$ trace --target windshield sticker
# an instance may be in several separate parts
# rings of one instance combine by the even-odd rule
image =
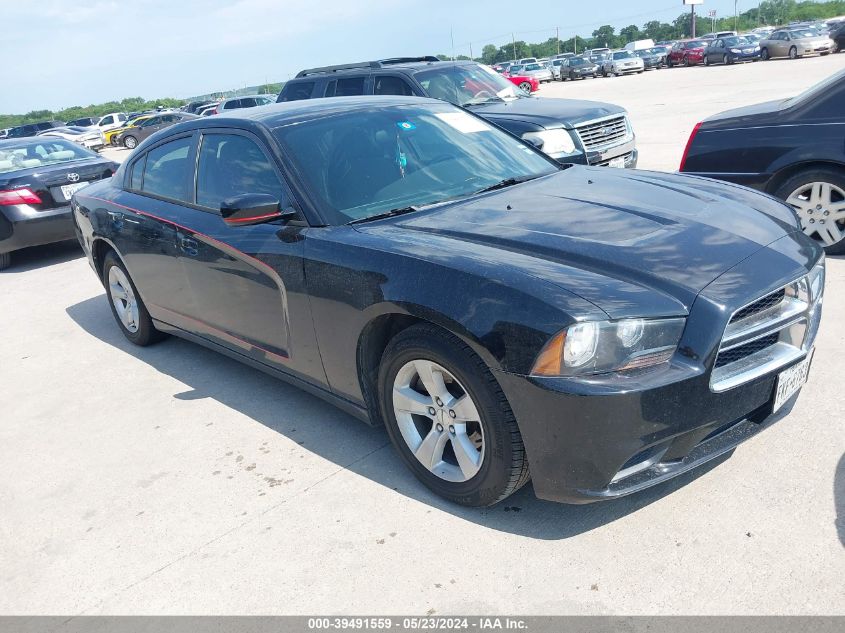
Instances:
[[[436,113],[435,116],[460,132],[466,134],[485,131],[489,131],[490,127],[486,124],[470,115],[462,112],[449,112],[447,113]]]
[[[402,122],[397,122],[397,127],[398,127],[402,130],[408,131],[413,130],[417,127],[413,123],[406,121],[400,121]]]

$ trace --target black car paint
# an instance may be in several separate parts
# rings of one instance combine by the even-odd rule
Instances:
[[[536,494],[542,498],[581,503],[632,492],[654,481],[620,490],[610,485],[612,474],[631,457],[651,447],[668,445],[680,458],[712,431],[749,414],[765,418],[775,379],[770,375],[719,395],[708,389],[709,372],[729,315],[740,306],[808,272],[822,251],[797,229],[793,213],[782,204],[743,188],[688,177],[575,166],[527,183],[408,215],[355,225],[326,226],[269,131],[274,126],[354,108],[381,108],[407,100],[381,97],[291,104],[240,117],[193,121],[157,134],[139,147],[134,157],[174,136],[227,127],[242,130],[263,142],[289,186],[293,205],[305,220],[232,228],[217,214],[124,190],[125,165],[110,182],[87,187],[73,198],[79,238],[98,274],[106,247],[118,251],[158,327],[222,352],[315,393],[364,420],[380,423],[371,381],[389,336],[411,322],[431,322],[459,336],[490,367],[512,406],[525,442]],[[667,366],[635,376],[615,374],[577,379],[530,378],[531,363],[551,336],[577,319],[635,316],[690,316],[677,354]]]
[[[829,87],[820,94],[792,105],[784,100],[773,101],[727,111],[704,120],[689,145],[682,172],[724,180],[748,186],[773,194],[784,181],[799,171],[812,167],[827,166],[845,170],[845,71],[840,71]]]
[[[530,132],[563,128],[572,130],[579,125],[605,117],[626,114],[624,109],[616,105],[600,102],[570,99],[542,99],[531,96],[523,96],[514,100],[503,102],[493,102],[469,106],[468,109],[517,136]],[[309,75],[289,81],[280,93],[277,101],[282,103],[285,98],[285,91],[294,87],[296,83],[311,82],[315,83],[309,99],[323,98],[327,83],[340,77],[349,78],[360,75],[365,77],[364,95],[373,95],[374,77],[381,75],[400,77],[408,83],[415,95],[423,97],[427,96],[425,89],[415,76],[417,72],[428,70],[437,65],[473,65],[475,62],[435,62],[415,63],[411,62],[406,64],[392,64],[378,70],[348,70],[327,75]],[[585,149],[579,140],[575,141],[578,153],[560,158],[561,162],[581,164],[594,164],[607,161],[620,156],[627,156],[625,167],[636,168],[638,157],[635,138],[630,141],[597,151]]]
[[[38,195],[43,203],[28,205],[0,205],[0,253],[11,252],[23,248],[74,239],[75,235],[72,219],[70,203],[62,198],[59,187],[73,182],[67,178],[69,173],[78,174],[78,181],[94,182],[111,176],[119,167],[116,162],[97,156],[88,159],[63,163],[45,167],[36,167],[0,174],[0,191],[26,187]],[[0,141],[0,150],[4,146]]]

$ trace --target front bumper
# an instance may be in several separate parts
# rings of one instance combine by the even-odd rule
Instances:
[[[761,57],[761,51],[757,51],[749,53],[730,53],[729,58],[736,62],[750,61],[759,60]]]
[[[36,246],[74,239],[75,235],[70,205],[42,211],[37,211],[28,205],[0,206],[0,253],[6,253],[28,247]]]
[[[634,379],[615,377],[576,382],[565,379],[534,378],[501,372],[496,374],[519,423],[528,453],[535,494],[541,499],[579,504],[614,498],[637,492],[684,473],[724,454],[778,420],[789,407],[772,417],[776,373],[724,393],[710,391],[708,376],[698,376],[674,382],[681,370],[670,367],[653,375]]]

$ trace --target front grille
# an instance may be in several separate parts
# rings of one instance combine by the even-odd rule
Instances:
[[[586,124],[576,128],[576,131],[585,149],[589,150],[620,142],[629,136],[627,118],[623,115],[596,122]]]
[[[775,333],[745,344],[719,353],[715,365],[716,369],[735,362],[736,362],[774,345],[779,341],[779,334]]]
[[[778,370],[804,357],[813,342],[814,334],[811,324],[816,319],[822,296],[810,297],[810,277],[805,276],[779,289],[751,302],[734,312],[727,325],[715,359],[710,382],[711,389],[716,392],[725,391]]]
[[[785,289],[781,289],[756,301],[735,313],[731,320],[731,323],[737,322],[776,306],[782,302],[785,296]]]

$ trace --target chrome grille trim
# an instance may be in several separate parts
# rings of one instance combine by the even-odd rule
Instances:
[[[632,136],[627,116],[623,115],[615,115],[592,121],[576,126],[575,130],[585,149],[592,150],[618,144],[627,141]]]
[[[804,357],[810,344],[810,320],[820,297],[810,297],[809,276],[805,275],[780,288],[749,303],[734,312],[726,326],[710,378],[710,389],[715,392],[722,392],[739,386],[782,368]]]

